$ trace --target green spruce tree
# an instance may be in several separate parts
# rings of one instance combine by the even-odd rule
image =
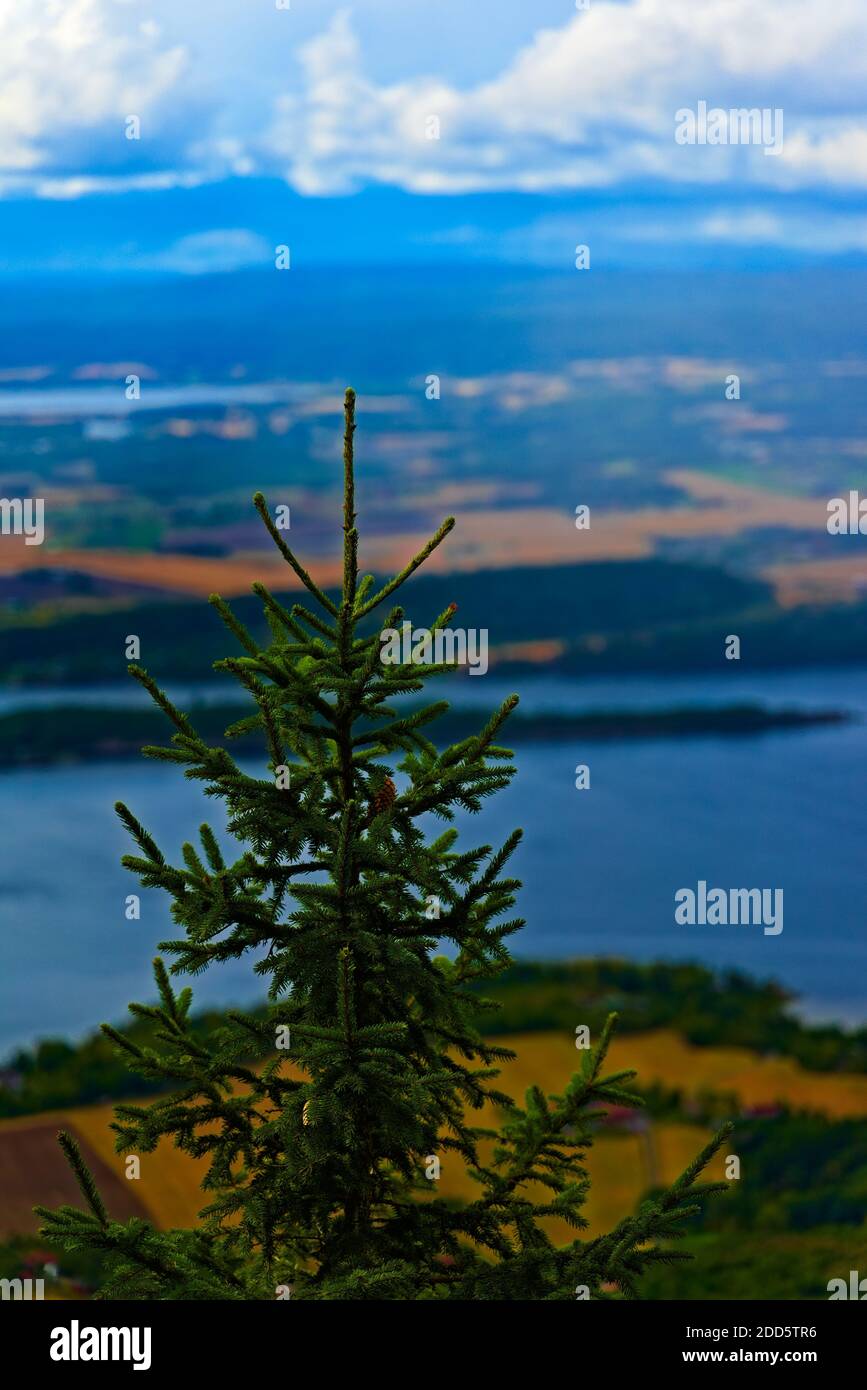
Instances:
[[[133,1015],[154,1021],[154,1046],[142,1047],[105,1025],[132,1068],[165,1087],[151,1104],[116,1106],[116,1149],[148,1155],[164,1137],[208,1163],[200,1222],[191,1230],[158,1231],[144,1220],[112,1221],[72,1137],[60,1136],[88,1208],[39,1209],[46,1238],[105,1252],[105,1297],[153,1299],[540,1299],[637,1295],[641,1273],[653,1262],[686,1257],[668,1244],[704,1197],[726,1185],[697,1181],[723,1134],[701,1152],[680,1179],[605,1236],[581,1238],[589,1179],[586,1164],[600,1105],[639,1105],[629,1086],[633,1071],[605,1072],[613,1016],[561,1096],[531,1086],[522,1108],[496,1088],[497,1064],[514,1055],[481,1037],[478,1019],[496,1006],[477,989],[510,964],[506,939],[524,924],[507,916],[520,883],[505,872],[521,832],[498,847],[458,848],[455,811],[479,812],[484,798],[508,785],[512,754],[497,741],[517,697],[508,698],[477,735],[439,749],[428,733],[448,704],[397,704],[452,666],[383,663],[381,633],[401,626],[404,610],[387,602],[453,529],[450,517],[404,570],[377,589],[373,575],[358,578],[354,467],[355,393],[347,390],[345,401],[342,593],[335,599],[318,586],[285,543],[260,493],[253,500],[272,539],[314,602],[286,607],[257,583],[271,638],[264,644],[244,628],[220,597],[211,598],[242,652],[217,663],[248,691],[252,712],[225,736],[261,732],[268,762],[259,777],[242,770],[226,748],[209,746],[142,668],[130,668],[175,726],[171,747],[147,747],[146,755],[179,764],[225,807],[239,856],[229,863],[208,824],[174,867],[130,810],[118,803],[118,813],[140,849],[123,860],[145,885],[167,891],[181,936],[159,947],[173,956],[172,973],[191,973],[252,952],[269,987],[265,1013],[234,1013],[206,1043],[190,1030],[191,989],[175,990],[161,958],[154,962],[159,1005],[130,1005]],[[437,1197],[433,1160],[467,1166],[478,1195],[462,1204]],[[493,1135],[472,1122],[486,1100],[501,1108],[503,1127]],[[545,1231],[545,1217],[565,1218],[576,1237],[558,1247]],[[443,628],[451,607],[432,626]]]

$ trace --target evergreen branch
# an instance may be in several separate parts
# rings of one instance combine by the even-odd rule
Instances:
[[[156,864],[162,865],[166,862],[156,843],[124,803],[117,801],[115,805],[115,811],[122,822],[147,856],[149,860]]]
[[[186,716],[178,710],[150,676],[145,669],[132,663],[128,668],[129,673],[143,685],[157,705],[175,725],[180,732],[195,742],[199,743],[198,735]]]
[[[254,657],[260,656],[260,648],[248,631],[233,614],[228,604],[217,593],[212,593],[207,601],[216,609],[223,621],[245,649]]]
[[[257,582],[252,585],[252,591],[264,604],[267,612],[271,614],[305,648],[309,646],[309,640],[308,636],[296,621],[291,612],[283,607],[273,596],[263,584]]]
[[[75,1138],[68,1131],[59,1131],[58,1142],[74,1174],[83,1195],[94,1218],[104,1228],[108,1226],[109,1218],[92,1175],[85,1162]]]
[[[424,562],[452,530],[455,524],[455,518],[448,516],[418,554],[371,599],[355,610],[356,619],[363,618],[406,581]]]
[[[336,617],[338,612],[337,607],[316,584],[282,539],[268,511],[265,499],[261,492],[256,492],[253,498],[253,502],[269,533],[283,557],[287,561],[303,584],[325,609]]]
[[[333,643],[337,630],[322,620],[314,613],[296,601],[292,609],[292,616],[301,618],[323,636],[328,643]],[[318,650],[321,655],[324,651],[320,644]],[[305,634],[309,643],[311,639]],[[340,610],[338,610],[338,619],[340,616]]]

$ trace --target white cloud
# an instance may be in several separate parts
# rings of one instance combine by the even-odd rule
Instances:
[[[23,188],[27,176],[50,174],[59,180],[88,172],[88,161],[105,156],[113,163],[136,151],[136,143],[125,139],[124,120],[130,114],[157,123],[166,100],[176,90],[187,60],[183,47],[166,47],[160,44],[158,28],[139,19],[140,8],[107,0],[10,0],[0,7],[0,171],[18,177]]]
[[[594,0],[585,12],[553,6],[499,2],[514,56],[504,61],[502,33],[492,63],[468,65],[494,75],[472,78],[462,54],[434,62],[444,76],[420,76],[419,48],[430,22],[426,0],[401,0],[397,40],[374,21],[381,4],[358,8],[361,42],[349,11],[332,12],[336,0],[323,0],[316,14],[280,14],[269,5],[239,8],[230,0],[152,0],[146,19],[137,0],[6,0],[0,9],[0,191],[73,198],[91,192],[188,184],[229,175],[280,174],[302,194],[347,193],[368,183],[384,183],[419,193],[457,193],[480,190],[565,191],[650,182],[747,185],[783,190],[820,186],[867,188],[867,10],[866,0],[761,0]],[[785,148],[774,160],[754,146],[678,146],[674,139],[674,112],[701,100],[719,107],[772,107],[784,110]],[[444,19],[458,49],[470,23],[452,6]],[[130,113],[142,117],[143,139],[137,143],[123,139],[123,120]],[[525,39],[535,13],[545,14],[550,24]],[[440,139],[427,139],[429,117],[439,118]]]
[[[630,5],[597,1],[559,28],[542,30],[496,78],[464,91],[434,78],[382,85],[369,81],[348,13],[339,12],[325,31],[301,50],[304,90],[278,99],[273,126],[261,147],[295,188],[306,193],[343,193],[369,181],[397,184],[417,193],[480,190],[546,190],[602,187],[638,178],[710,183],[730,180],[784,187],[827,181],[867,186],[867,8],[862,0],[839,0],[826,8],[807,0],[665,0],[634,0]],[[756,146],[680,146],[674,142],[674,111],[703,99],[709,106],[782,108],[786,139],[781,157],[767,160]],[[426,123],[432,115],[440,121],[440,139],[426,139]]]
[[[0,173],[0,196],[34,196],[45,200],[70,201],[92,194],[121,194],[128,191],[159,191],[179,187],[193,188],[206,181],[205,173],[190,173],[173,170],[164,170],[151,173],[97,175],[85,174],[63,175],[7,175]]]
[[[137,268],[153,269],[192,275],[231,271],[254,265],[262,266],[273,259],[274,249],[258,234],[243,228],[211,229],[185,236],[163,251],[145,256],[133,256]]]
[[[859,125],[849,121],[826,133],[820,128],[813,132],[802,130],[786,141],[785,151],[786,161],[785,167],[791,183],[796,184],[810,178],[842,186],[848,185],[867,186],[867,119]]]
[[[723,242],[786,247],[808,253],[827,255],[867,251],[867,217],[862,214],[843,215],[825,210],[821,220],[801,214],[772,213],[766,210],[741,211],[719,210],[697,221],[695,230],[699,238]]]
[[[762,193],[762,202],[731,204],[715,189],[712,202],[682,199],[643,206],[639,216],[619,200],[607,200],[596,207],[541,216],[502,233],[489,233],[468,244],[468,252],[482,258],[571,270],[577,243],[588,244],[595,266],[652,263],[696,264],[718,255],[718,249],[745,248],[784,248],[810,259],[867,252],[867,216],[861,207],[839,208],[823,205],[818,213],[812,200],[802,198],[796,203]]]

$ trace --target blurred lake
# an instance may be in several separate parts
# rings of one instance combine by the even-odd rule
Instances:
[[[461,816],[464,844],[497,843],[517,824],[526,831],[513,865],[525,884],[518,905],[528,927],[511,941],[515,955],[552,958],[591,955],[695,961],[775,978],[801,995],[801,1010],[810,1017],[861,1023],[867,958],[863,882],[867,724],[857,722],[751,736],[538,744],[518,748],[516,777],[510,789],[489,801],[480,817]],[[219,828],[219,807],[171,766],[140,761],[22,771],[0,775],[0,812],[5,834],[0,890],[5,929],[0,937],[0,1049],[47,1035],[79,1036],[100,1022],[124,1019],[128,1000],[152,998],[150,963],[160,940],[175,933],[163,894],[143,891],[118,861],[130,844],[112,809],[116,798],[127,802],[172,860],[205,817]],[[867,682],[861,669],[744,675],[575,681],[552,677],[517,681],[525,711],[653,707],[759,699],[772,706],[831,707],[867,714]],[[765,937],[760,926],[676,926],[674,892],[703,880],[710,886],[784,889],[784,931]],[[197,1005],[252,1002],[261,993],[251,960],[208,971],[193,982]],[[492,705],[513,686],[491,677],[451,682],[453,702]],[[71,701],[86,692],[4,692],[0,708]],[[124,919],[124,896],[142,893],[142,920]],[[87,692],[101,701],[130,699],[127,685]],[[591,789],[574,789],[576,764],[590,765]],[[179,699],[206,693],[175,688]]]

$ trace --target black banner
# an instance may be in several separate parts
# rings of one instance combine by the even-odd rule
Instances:
[[[0,1303],[0,1315],[6,1348],[14,1347],[29,1370],[62,1381],[70,1376],[98,1378],[101,1372],[159,1375],[184,1370],[218,1375],[247,1374],[262,1356],[298,1373],[309,1357],[340,1363],[343,1349],[359,1372],[384,1360],[397,1364],[407,1330],[426,1338],[448,1336],[462,1323],[468,1305],[325,1302],[284,1300],[272,1303],[82,1303],[7,1301]],[[821,1375],[858,1366],[865,1316],[842,1298],[819,1302],[591,1302],[522,1304],[519,1311],[503,1304],[475,1304],[472,1341],[485,1361],[496,1362],[505,1346],[535,1333],[559,1338],[550,1356],[558,1364],[571,1345],[584,1367],[641,1369],[652,1375],[681,1367],[702,1372],[706,1366],[808,1367]],[[351,1342],[304,1340],[358,1330]],[[369,1339],[372,1331],[381,1342],[377,1347]]]

